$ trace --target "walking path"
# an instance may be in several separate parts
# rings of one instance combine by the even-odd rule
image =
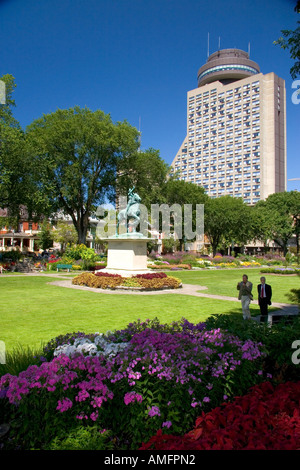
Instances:
[[[59,279],[48,284],[62,287],[75,289],[104,294],[120,294],[124,295],[128,294],[133,295],[159,295],[170,294],[191,295],[193,296],[211,298],[221,300],[233,301],[240,302],[237,297],[224,296],[205,293],[200,291],[207,290],[206,286],[195,285],[191,284],[184,284],[180,289],[166,289],[158,291],[136,291],[130,288],[113,290],[87,287],[72,284],[72,278],[63,273],[43,273],[36,272],[32,273],[17,274],[16,276],[40,276],[53,278],[54,277]],[[294,315],[299,313],[298,305],[282,303],[272,303],[272,307],[277,307],[279,310],[272,311],[270,315]],[[13,274],[8,275],[2,274],[3,277],[12,277]],[[251,302],[257,304],[257,300]]]
[[[60,280],[51,282],[48,284],[64,287],[85,290],[91,292],[110,294],[120,294],[143,295],[155,295],[170,294],[191,295],[201,297],[211,298],[221,300],[233,301],[240,302],[237,297],[223,296],[199,292],[207,289],[207,287],[198,285],[184,284],[180,289],[166,289],[158,291],[136,291],[132,289],[120,289],[112,290],[96,288],[92,288],[84,286],[73,285],[71,279]],[[299,310],[297,305],[281,303],[272,303],[272,307],[278,307],[279,311],[273,311],[271,315],[293,315],[299,313]],[[257,300],[252,302],[253,303],[257,304]]]

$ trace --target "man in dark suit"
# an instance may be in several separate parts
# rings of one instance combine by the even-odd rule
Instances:
[[[270,285],[266,284],[265,280],[265,276],[260,278],[261,284],[257,285],[258,295],[258,302],[260,307],[261,315],[261,322],[265,322],[267,321],[268,311],[268,305],[271,305],[272,289]]]

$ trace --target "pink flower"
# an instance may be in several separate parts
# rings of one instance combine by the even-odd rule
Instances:
[[[172,422],[171,421],[167,421],[162,423],[162,427],[165,427],[170,428],[172,426]]]
[[[159,407],[155,406],[152,406],[150,410],[149,408],[148,414],[150,417],[157,416],[155,415],[160,416],[160,411]]]
[[[96,421],[98,417],[98,411],[91,413],[90,418],[91,420]]]
[[[143,396],[133,391],[125,394],[124,399],[124,403],[127,405],[136,401],[138,402],[142,402],[143,400]]]
[[[58,401],[58,405],[56,409],[62,413],[63,412],[71,408],[73,405],[72,401],[68,398],[63,398],[63,399]]]

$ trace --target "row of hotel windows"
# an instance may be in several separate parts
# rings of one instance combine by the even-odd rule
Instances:
[[[201,152],[197,152],[195,157],[193,153],[189,153],[189,160],[186,155],[182,155],[182,159],[180,161],[180,156],[179,154],[175,162],[175,166],[188,165],[186,164],[192,165],[200,163],[209,164],[213,165],[218,163],[222,165],[226,163],[241,162],[244,158],[244,161],[252,161],[252,163],[256,163],[260,161],[260,151],[251,152],[249,148],[248,150],[244,150],[243,156],[240,152],[236,152],[234,156],[232,151],[227,153],[226,156],[224,151],[217,154],[205,153],[201,156]]]
[[[234,191],[233,188],[223,188],[213,189],[209,190],[209,188],[207,184],[203,184],[199,181],[195,180],[196,184],[203,187],[206,193],[208,193],[211,197],[215,197],[224,195],[226,194],[233,195],[236,197],[243,197],[244,201],[244,202],[249,203],[253,202],[253,203],[257,202],[260,198],[260,191],[242,190],[242,188],[236,188]],[[183,177],[182,180],[186,180],[189,178]]]
[[[212,121],[206,120],[196,119],[196,125],[193,121],[189,121],[189,130],[195,129],[199,130],[203,129],[204,132],[214,131],[218,131],[219,134],[223,134],[230,129],[234,131],[241,131],[245,132],[252,128],[260,125],[260,119],[259,114],[256,114],[251,118],[250,114],[249,116],[239,117],[235,118],[235,120],[231,119],[225,120],[225,118],[216,119],[215,117]]]
[[[260,104],[260,100],[256,94],[252,99],[252,103],[250,98],[243,101],[243,105],[241,99],[234,101],[233,100],[226,102],[226,108],[224,103],[220,103],[218,107],[216,102],[208,103],[202,106],[200,103],[194,107],[194,104],[190,104],[188,110],[189,115],[197,114],[197,116],[201,116],[201,112],[204,115],[208,114],[209,110],[215,113],[219,112],[220,115],[224,115],[225,109],[228,114],[234,107],[235,111],[241,111],[243,108],[244,112],[250,111],[248,109],[257,110]],[[252,104],[252,108],[250,105]]]
[[[201,124],[206,125],[210,124],[209,123],[213,124],[217,122],[227,123],[231,121],[241,121],[243,117],[243,122],[251,120],[249,118],[255,119],[259,114],[259,107],[254,108],[245,110],[235,110],[233,114],[233,110],[229,110],[226,114],[219,111],[218,116],[216,112],[208,111],[203,113],[199,112],[193,114],[189,114],[189,124],[194,124],[196,120],[197,124],[203,123]]]
[[[237,184],[242,182],[246,183],[250,183],[252,181],[253,184],[260,182],[260,175],[254,174],[252,179],[250,173],[241,173],[237,175],[233,178],[233,173],[222,173],[217,175],[216,173],[212,174],[206,173],[205,170],[202,174],[200,173],[188,172],[186,171],[181,173],[182,178],[185,176],[194,177],[198,179],[203,179],[203,181],[212,183],[216,182],[223,183],[226,181],[231,182],[235,181]]]
[[[179,161],[175,162],[175,167],[184,169],[188,167],[195,167],[197,168],[203,166],[210,166],[212,169],[213,167],[224,168],[226,164],[228,168],[238,167],[242,166],[241,164],[247,165],[251,164],[254,166],[260,163],[260,157],[253,157],[251,158],[250,154],[245,154],[244,159],[240,156],[234,159],[228,155],[225,161],[225,157],[217,159],[210,157],[204,158],[199,157],[195,159],[190,159],[187,164],[187,160],[182,160],[182,162]]]
[[[209,184],[211,188],[215,188],[217,185],[221,188],[225,188],[225,184],[229,187],[239,187],[243,186],[245,190],[246,189],[251,189],[256,190],[260,188],[260,178],[256,178],[252,179],[249,176],[239,179],[231,177],[226,179],[226,181],[224,177],[222,178],[211,177],[210,179],[208,175],[202,175],[202,176],[182,174],[179,178],[183,178],[189,176],[189,178],[194,178],[198,181],[203,182],[201,183],[205,184],[208,188]]]
[[[218,190],[213,190],[209,191],[205,186],[203,186],[205,191],[211,198],[218,197],[225,195],[231,195],[235,197],[239,197],[243,198],[245,203],[255,203],[259,201],[260,199],[260,192],[258,191],[253,192],[249,191],[244,192],[240,191],[233,191],[233,189],[229,190],[228,189]],[[200,182],[195,181],[196,185],[202,186]],[[183,178],[181,179],[185,180],[188,178]]]
[[[259,81],[254,81],[254,82],[243,85],[243,88],[240,86],[233,89],[233,87],[225,92],[221,92],[217,93],[217,89],[215,88],[195,95],[190,97],[189,100],[192,101],[196,99],[199,103],[203,98],[203,103],[210,101],[208,100],[213,98],[221,100],[227,98],[233,97],[235,95],[239,97],[246,97],[250,95],[251,89],[253,93],[259,93]]]

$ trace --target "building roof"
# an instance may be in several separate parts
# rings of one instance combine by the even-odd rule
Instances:
[[[198,74],[198,88],[208,83],[215,81],[219,81],[225,84],[230,83],[235,81],[255,74],[260,73],[260,68],[257,63],[249,59],[248,53],[239,49],[224,49],[213,53],[207,58],[207,63],[200,67]]]

